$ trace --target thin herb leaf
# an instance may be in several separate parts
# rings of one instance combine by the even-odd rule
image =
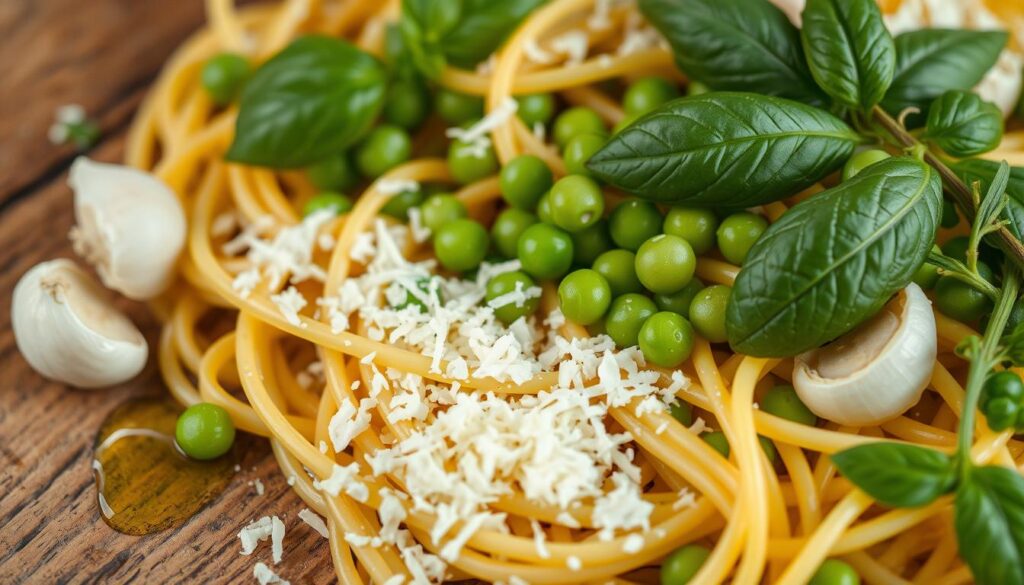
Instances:
[[[802,15],[803,26],[801,30],[802,43],[812,75],[820,87],[842,105],[867,112],[882,99],[891,83],[895,69],[895,49],[893,39],[886,28],[877,4],[874,0],[808,0]]]
[[[858,487],[883,504],[894,507],[918,507],[930,503],[940,496],[953,490],[957,479],[955,462],[951,457],[933,449],[912,445],[879,442],[854,447],[835,454],[830,457],[841,473]]]
[[[1002,113],[995,104],[984,101],[974,93],[950,89],[932,103],[929,110],[924,140],[933,142],[949,154],[960,157],[980,154],[991,150],[998,146],[1003,134],[1003,122]]]
[[[992,466],[972,468],[958,488],[955,503],[955,526],[958,539],[960,555],[970,567],[976,582],[982,585],[1024,585],[1024,478],[1015,470]]]
[[[978,212],[971,229],[967,254],[968,264],[972,271],[977,272],[978,248],[984,236],[998,229],[997,219],[1008,203],[1008,199],[1005,193],[1008,183],[1010,169],[1007,163],[1003,160],[989,185],[984,196],[980,198]]]
[[[1007,220],[1007,228],[1017,239],[1024,239],[1024,167],[1012,167],[1009,176],[1005,193],[1009,196],[1006,205],[1000,217]],[[986,190],[998,171],[1001,163],[980,159],[967,159],[956,163],[951,166],[968,186],[976,181],[980,182],[982,190]]]
[[[1003,342],[1005,354],[1015,366],[1024,366],[1024,320],[1016,325],[1014,329],[1009,334],[1004,337]],[[1017,302],[1022,302],[1019,298]]]

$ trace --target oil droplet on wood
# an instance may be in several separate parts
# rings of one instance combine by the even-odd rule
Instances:
[[[156,532],[184,523],[226,488],[233,476],[238,450],[234,449],[224,456],[212,461],[199,461],[190,459],[180,452],[174,442],[175,425],[182,408],[170,399],[143,398],[131,400],[118,407],[105,420],[96,438],[93,467],[98,489],[97,501],[104,520],[114,529],[127,534],[140,535]]]

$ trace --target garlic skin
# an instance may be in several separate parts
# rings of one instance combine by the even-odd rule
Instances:
[[[166,185],[151,174],[130,167],[95,162],[80,156],[71,167],[69,182],[75,194],[76,225],[69,234],[76,252],[95,268],[105,286],[135,300],[147,300],[159,295],[173,282],[176,272],[176,263],[184,247],[187,227],[184,211],[175,193]]]
[[[937,352],[937,337],[934,317],[930,302],[918,285],[910,283],[898,297],[872,319],[826,346],[806,352],[795,358],[793,384],[801,400],[818,416],[844,425],[855,426],[872,426],[896,417],[918,402],[931,377]]]
[[[149,345],[133,323],[112,304],[111,296],[87,273],[70,260],[59,259],[38,264],[23,275],[14,289],[12,305],[12,326],[18,348],[30,365],[39,373],[48,378],[82,388],[94,388],[114,385],[131,379],[141,371],[147,360]]]

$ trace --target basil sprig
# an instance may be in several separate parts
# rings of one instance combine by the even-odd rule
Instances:
[[[924,29],[904,33],[895,37],[896,68],[892,83],[882,102],[884,108],[895,115],[907,108],[914,107],[924,112],[932,101],[948,90],[968,90],[975,86],[995,63],[1008,40],[1008,33],[1001,31],[979,31],[944,29]]]
[[[893,40],[885,27],[880,10],[874,0],[808,0],[802,15],[803,26],[801,36],[810,69],[819,86],[839,103],[850,108],[868,111],[882,99],[892,80],[895,68],[895,50]]]
[[[983,100],[974,93],[950,89],[932,103],[929,109],[924,140],[933,142],[950,155],[960,157],[977,155],[991,150],[998,146],[1003,134],[1003,123],[1002,114],[996,105]]]
[[[960,547],[960,554],[970,567],[977,582],[981,584],[1018,585],[1024,582],[1024,478],[1015,470],[993,466],[970,468],[956,493],[954,521]]]
[[[931,167],[911,157],[893,157],[870,166],[852,178],[791,208],[782,218],[774,222],[751,249],[733,287],[726,318],[729,344],[739,353],[767,357],[787,357],[820,346],[849,331],[877,312],[896,292],[906,286],[933,246],[941,212],[941,186],[938,175]]]
[[[957,479],[956,461],[945,454],[929,448],[906,444],[890,443],[875,443],[857,446],[833,455],[832,460],[844,476],[881,503],[894,507],[915,507],[928,504],[951,490]]]
[[[750,91],[788,98],[821,106],[827,101],[812,78],[803,54],[799,32],[789,21],[783,12],[765,0],[639,0],[639,6],[644,15],[665,37],[672,47],[677,64],[687,75],[715,90]]]
[[[708,94],[675,100],[646,115],[616,135],[599,151],[589,159],[588,166],[598,177],[620,188],[652,199],[692,204],[746,207],[780,199],[812,184],[835,170],[849,157],[860,138],[848,125],[828,112],[794,101],[749,93],[713,92]]]
[[[230,161],[275,168],[293,168],[313,164],[352,145],[369,130],[383,104],[386,76],[384,68],[374,57],[339,39],[320,36],[306,36],[296,40],[257,70],[247,84],[241,96],[235,136],[226,157]]]
[[[437,79],[448,62],[463,68],[471,68],[493,53],[507,37],[529,13],[542,4],[546,0],[403,0],[401,29],[405,42],[416,65],[426,76]]]
[[[1006,228],[1019,239],[1024,238],[1024,167],[1011,167],[1005,192],[1008,198],[1001,217],[1006,223]],[[994,180],[1001,165],[993,161],[978,159],[965,159],[954,164],[953,168],[967,185],[978,182],[982,191],[987,191]]]

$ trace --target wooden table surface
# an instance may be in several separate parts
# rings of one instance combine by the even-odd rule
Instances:
[[[269,543],[263,543],[253,556],[241,556],[236,532],[251,520],[267,514],[281,515],[287,527],[284,561],[273,569],[293,584],[334,582],[327,542],[296,518],[303,505],[286,485],[264,441],[254,441],[229,489],[182,527],[143,537],[128,536],[111,530],[100,517],[91,467],[93,439],[103,418],[127,398],[165,393],[153,362],[138,379],[110,390],[80,391],[41,379],[19,355],[10,326],[11,291],[21,274],[40,261],[72,255],[66,234],[73,222],[71,193],[66,184],[67,169],[77,154],[72,148],[50,145],[46,133],[58,105],[80,103],[103,128],[103,139],[88,155],[102,161],[121,161],[126,130],[143,95],[174,48],[204,21],[202,0],[0,0],[0,171],[0,584],[46,583],[253,583],[252,566],[258,560],[271,565]],[[155,347],[156,327],[142,306],[124,304]],[[267,486],[261,497],[249,483],[257,477]]]

